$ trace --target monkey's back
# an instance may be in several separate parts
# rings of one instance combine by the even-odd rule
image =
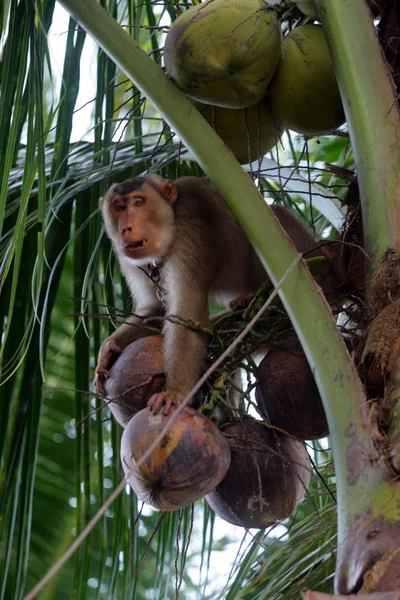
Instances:
[[[267,277],[260,262],[242,229],[222,196],[211,186],[199,177],[183,177],[175,182],[178,189],[178,197],[175,203],[176,242],[180,247],[184,239],[190,246],[189,253],[196,255],[197,268],[208,269],[210,277],[210,288],[209,293],[219,301],[225,304],[239,295],[257,289]]]

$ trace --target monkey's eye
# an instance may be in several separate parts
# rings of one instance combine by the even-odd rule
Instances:
[[[125,209],[126,208],[124,204],[116,204],[115,207],[115,211],[118,212],[123,212]]]
[[[136,207],[140,207],[144,205],[145,203],[145,199],[141,197],[136,199],[134,204]]]

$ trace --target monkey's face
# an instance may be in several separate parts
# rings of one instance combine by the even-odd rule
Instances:
[[[106,229],[117,253],[137,264],[153,259],[160,259],[168,250],[173,240],[174,232],[174,214],[171,204],[154,187],[144,184],[141,188],[123,195],[112,193],[106,195],[101,202],[101,206]]]

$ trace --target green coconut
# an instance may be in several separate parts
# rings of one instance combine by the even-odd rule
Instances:
[[[244,108],[259,102],[262,98],[279,62],[281,46],[280,39],[280,27],[274,11],[261,0],[211,0],[192,7],[181,15],[172,24],[165,41],[164,58],[167,71],[175,84],[190,97],[208,104],[230,108]]]
[[[241,165],[249,163],[265,155],[279,141],[283,128],[273,117],[267,101],[263,99],[262,101],[250,107],[243,109],[230,109],[202,104],[196,101],[196,106],[206,120],[210,124]]]
[[[269,88],[269,93],[273,115],[288,128],[298,133],[309,135],[317,135],[331,132],[344,123],[345,118],[329,49],[322,29],[319,25],[307,24],[294,29],[283,41],[283,55]]]
[[[310,18],[318,19],[317,9],[316,11],[314,0],[293,0],[294,2],[304,15],[311,17]]]

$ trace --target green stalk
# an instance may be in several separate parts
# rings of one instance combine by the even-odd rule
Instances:
[[[276,284],[282,277],[296,256],[295,249],[246,174],[217,136],[191,104],[132,39],[95,0],[61,0],[60,2],[132,80],[142,92],[163,115],[170,127],[176,132],[224,197],[243,228],[261,259],[272,282]],[[372,500],[362,492],[379,476],[372,465],[378,458],[372,445],[363,416],[364,393],[355,368],[331,316],[330,310],[303,264],[298,264],[280,290],[280,296],[305,350],[322,397],[330,428],[336,463],[338,495],[344,505],[339,507],[339,536],[342,540],[346,533],[346,506],[365,507]],[[360,471],[358,462],[350,460],[359,446],[372,457]],[[384,493],[378,501],[390,502]],[[348,479],[355,479],[357,483],[349,487]]]
[[[331,52],[348,125],[356,162],[365,236],[365,248],[372,260],[374,268],[388,247],[400,251],[400,115],[395,86],[377,37],[372,16],[365,0],[352,0],[345,2],[334,0],[315,0]]]
[[[334,0],[315,0],[316,5],[331,51],[348,125],[356,162],[364,229],[365,247],[371,259],[372,272],[388,248],[400,251],[400,115],[396,90],[376,34],[372,16],[365,0],[351,0],[345,3]],[[357,590],[365,572],[388,551],[400,544],[400,506],[398,502],[398,485],[390,472],[383,469],[377,462],[370,471],[370,477],[363,491],[357,482],[355,486],[362,494],[359,505],[350,503],[339,494],[339,504],[343,513],[343,525],[336,577],[337,591],[343,593]],[[396,416],[396,406],[392,416],[390,435],[391,440],[399,437],[399,420]],[[360,470],[366,472],[361,456],[369,461],[369,453],[361,446],[358,450]],[[389,589],[400,584],[400,578],[392,578]],[[354,481],[348,480],[348,487],[354,485]],[[380,589],[388,591],[382,582]],[[393,429],[397,424],[397,434]],[[392,380],[393,386],[399,383]]]

